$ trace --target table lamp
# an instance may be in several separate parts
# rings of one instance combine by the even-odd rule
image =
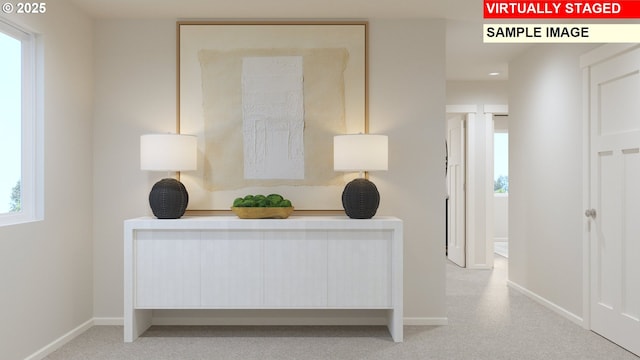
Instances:
[[[197,138],[191,135],[175,134],[148,134],[140,136],[140,164],[142,170],[171,172],[195,170],[197,166]],[[178,179],[167,177],[154,184],[149,195],[149,203],[153,213],[158,219],[177,219],[184,215],[188,202],[188,193],[184,185]]]
[[[334,137],[334,171],[359,172],[359,177],[353,180],[346,185],[342,194],[342,204],[347,215],[354,219],[369,219],[374,216],[378,208],[380,200],[380,195],[374,183],[365,178],[364,171],[379,171],[388,169],[388,137],[384,135],[362,134],[354,134],[352,135],[338,135]]]

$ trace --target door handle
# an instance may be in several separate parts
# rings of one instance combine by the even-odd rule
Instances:
[[[594,209],[587,209],[585,212],[585,216],[594,219],[596,218],[596,210]]]

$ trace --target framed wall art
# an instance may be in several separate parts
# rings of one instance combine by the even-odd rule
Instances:
[[[297,210],[342,210],[341,193],[345,185],[354,175],[333,171],[333,136],[340,134],[367,132],[367,22],[209,22],[179,21],[177,25],[177,72],[178,132],[198,136],[198,171],[181,173],[181,179],[190,193],[188,211],[228,210],[235,198],[250,194],[278,193],[290,199]]]

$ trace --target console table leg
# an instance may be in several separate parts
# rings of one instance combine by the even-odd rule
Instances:
[[[396,309],[388,310],[388,322],[387,326],[394,342],[403,342],[403,317],[402,312]]]
[[[151,326],[152,314],[152,310],[142,310],[130,309],[129,311],[125,310],[124,329],[124,342],[132,342],[134,341]]]

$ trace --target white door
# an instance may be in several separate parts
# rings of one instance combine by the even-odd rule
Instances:
[[[448,203],[447,230],[448,228],[448,258],[459,266],[466,267],[465,255],[466,251],[465,230],[465,140],[464,118],[463,115],[455,115],[447,120],[447,143],[448,153],[447,176],[447,185],[449,198]]]
[[[590,71],[590,148],[591,188],[590,197],[591,207],[585,215],[590,216],[590,282],[591,326],[592,330],[640,356],[640,49],[635,49],[591,66]]]

